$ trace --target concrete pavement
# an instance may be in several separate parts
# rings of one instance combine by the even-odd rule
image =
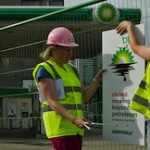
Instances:
[[[83,150],[145,150],[148,148],[145,146],[141,146],[137,145],[127,144],[116,142],[106,141],[102,140],[101,131],[100,129],[91,129],[90,131],[86,131],[86,133],[84,137],[83,138]],[[1,137],[0,142],[0,150],[53,150],[52,146],[49,140],[45,138],[41,138],[29,139],[31,138],[25,139],[7,139],[2,139]]]

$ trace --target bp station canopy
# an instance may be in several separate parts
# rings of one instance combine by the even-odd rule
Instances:
[[[67,8],[60,7],[59,8],[53,7],[0,7],[0,45],[1,57],[5,57],[10,56],[12,57],[37,58],[37,54],[41,51],[41,46],[37,46],[35,51],[33,47],[28,46],[28,50],[31,53],[23,53],[18,47],[24,46],[24,48],[29,44],[34,44],[40,41],[45,41],[49,32],[54,28],[60,26],[64,26],[70,29],[74,33],[76,38],[76,42],[81,46],[75,50],[74,58],[87,58],[95,56],[99,52],[101,51],[101,32],[105,30],[113,29],[119,22],[125,19],[132,21],[136,24],[140,23],[141,17],[141,13],[140,9],[121,8],[117,8],[111,4],[107,3],[101,3],[103,4],[96,5],[90,8],[91,7],[82,8],[70,11],[66,11],[63,13],[59,13]],[[16,48],[13,56],[11,51],[5,51],[12,48]],[[40,17],[47,14],[51,14],[44,17]],[[91,42],[88,41],[94,41],[94,44]],[[40,18],[36,20],[33,18]],[[87,54],[85,51],[83,50],[87,50]],[[96,30],[99,29],[99,32]],[[45,42],[42,43],[45,45]]]

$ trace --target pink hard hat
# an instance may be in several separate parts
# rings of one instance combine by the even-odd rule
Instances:
[[[47,40],[47,43],[45,44],[52,45],[57,45],[67,47],[75,47],[79,46],[79,45],[75,43],[75,40],[73,35],[67,28],[63,27],[59,27],[54,29],[49,33]]]

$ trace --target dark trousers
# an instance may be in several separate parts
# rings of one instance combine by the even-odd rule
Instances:
[[[51,138],[52,143],[55,150],[81,150],[82,148],[82,136],[78,135],[73,135],[71,136],[66,136]]]

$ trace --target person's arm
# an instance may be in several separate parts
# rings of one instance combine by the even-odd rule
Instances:
[[[57,99],[56,96],[55,88],[55,84],[53,80],[48,78],[41,78],[38,84],[39,84],[39,87],[41,91],[47,100],[48,102],[50,107],[57,113],[71,122],[77,126],[77,127],[82,128],[83,128],[85,123],[86,121],[88,125],[88,121],[83,118],[78,118],[74,116],[61,105],[59,104]]]
[[[88,102],[91,97],[93,96],[96,91],[102,80],[102,76],[105,71],[106,73],[106,69],[102,69],[98,71],[98,72],[89,86],[85,87],[84,86],[83,84],[82,89],[83,98],[84,102]]]
[[[118,34],[119,33],[121,35],[125,33],[126,32],[128,33],[131,47],[134,53],[138,55],[144,59],[146,60],[150,60],[150,46],[142,45],[141,45],[137,39],[136,34],[135,36],[134,25],[129,21],[122,21],[118,26],[116,29]]]

